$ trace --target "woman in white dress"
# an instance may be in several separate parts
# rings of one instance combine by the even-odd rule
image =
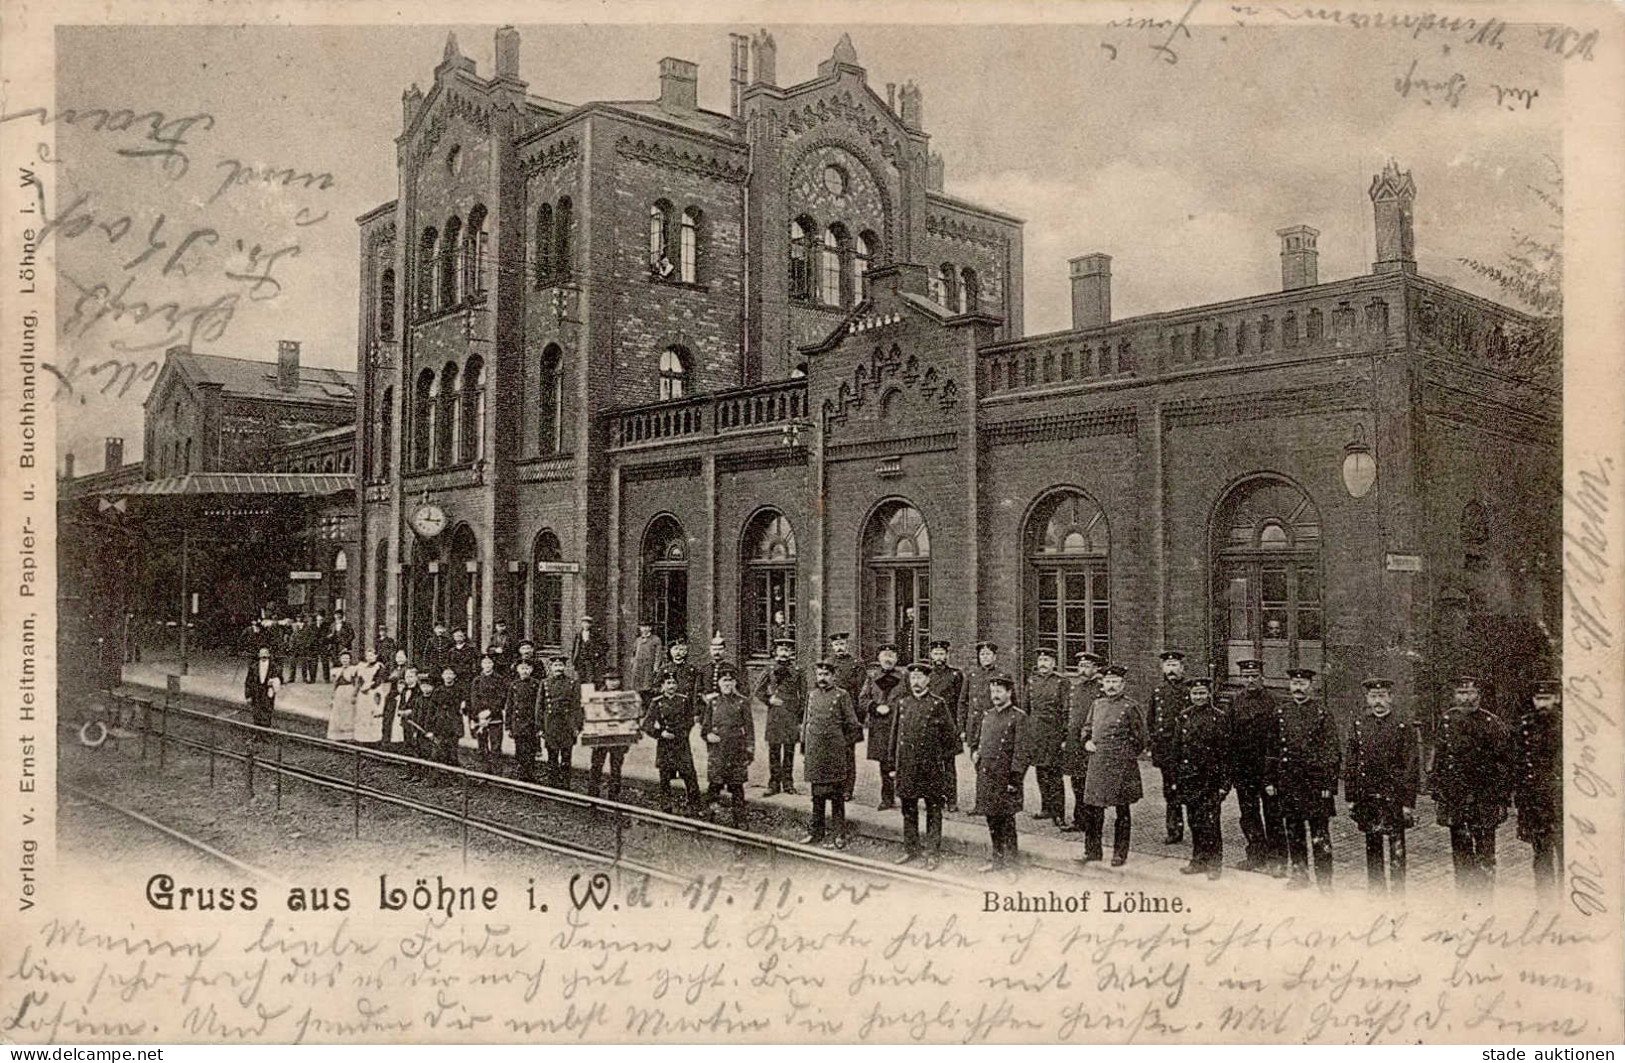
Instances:
[[[382,739],[383,700],[389,689],[388,674],[378,657],[376,649],[367,649],[363,663],[357,666],[357,694],[353,740],[359,743],[377,745]]]
[[[351,741],[355,739],[358,679],[357,670],[349,650],[341,650],[338,665],[332,671],[333,692],[326,736],[331,741]]]

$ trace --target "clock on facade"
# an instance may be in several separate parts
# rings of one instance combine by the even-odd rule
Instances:
[[[415,531],[423,538],[428,539],[435,537],[444,529],[447,519],[443,510],[438,506],[431,503],[426,503],[417,507],[412,514],[410,522]]]
[[[825,168],[823,176],[825,187],[833,195],[845,195],[847,188],[847,175],[839,166],[830,165]]]

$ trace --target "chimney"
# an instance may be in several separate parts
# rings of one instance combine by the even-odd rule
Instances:
[[[1381,174],[1375,176],[1369,191],[1374,211],[1377,261],[1373,263],[1373,273],[1415,273],[1413,217],[1415,186],[1410,171],[1399,172],[1396,161],[1390,160]]]
[[[668,57],[660,59],[660,105],[674,111],[694,111],[697,107],[697,64],[681,59]]]
[[[278,356],[276,380],[278,389],[287,392],[297,391],[300,379],[300,342],[293,340],[281,340],[278,344]]]
[[[1315,244],[1320,232],[1308,226],[1300,225],[1276,230],[1281,240],[1282,291],[1318,285],[1318,251]]]
[[[754,63],[754,73],[753,82],[771,86],[776,85],[776,42],[770,33],[764,28],[751,40],[751,50]]]
[[[1101,327],[1111,322],[1111,256],[1101,253],[1094,253],[1071,259],[1072,311],[1073,329],[1080,330]]]
[[[104,470],[114,470],[120,468],[123,463],[123,446],[124,442],[121,437],[107,437],[105,441],[104,460]]]
[[[944,191],[945,161],[940,153],[932,152],[928,156],[927,169],[927,190],[940,193]]]
[[[905,127],[914,130],[923,130],[923,102],[921,90],[911,79],[902,86],[900,93],[901,101],[901,118]]]
[[[742,96],[749,77],[749,60],[750,38],[742,34],[730,34],[731,55],[730,60],[730,114],[736,118],[742,115]]]
[[[889,109],[895,114],[897,109],[897,87],[896,83],[887,83],[886,87],[887,91],[887,104]]]
[[[410,127],[422,104],[423,94],[415,82],[402,95],[403,129]]]
[[[75,476],[75,457],[73,451],[68,451],[65,456],[64,480],[72,480]]]
[[[519,79],[520,36],[512,25],[506,25],[497,30],[495,36],[495,76],[499,79]]]

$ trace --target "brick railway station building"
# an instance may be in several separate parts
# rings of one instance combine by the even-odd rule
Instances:
[[[581,612],[623,653],[640,618],[700,642],[719,631],[747,662],[765,658],[770,634],[793,630],[805,664],[832,630],[851,630],[863,656],[888,639],[921,656],[929,636],[951,638],[964,664],[976,639],[993,638],[1024,671],[1041,645],[1100,652],[1127,663],[1143,689],[1164,646],[1185,647],[1197,667],[1232,675],[1239,658],[1262,658],[1272,682],[1294,665],[1320,669],[1332,703],[1346,707],[1373,670],[1432,700],[1449,670],[1467,664],[1509,688],[1530,668],[1551,668],[1561,609],[1561,389],[1556,359],[1531,356],[1529,337],[1546,323],[1416,273],[1410,175],[1390,164],[1370,184],[1378,257],[1369,274],[1320,283],[1314,228],[1281,229],[1282,289],[1226,302],[1115,321],[1107,254],[1072,260],[1073,329],[1023,336],[1021,220],[947,195],[915,85],[872,87],[847,37],[808,81],[780,86],[771,36],[734,36],[729,114],[699,108],[695,64],[662,59],[657,99],[566,104],[531,95],[519,74],[519,35],[502,28],[488,79],[450,38],[428,91],[407,90],[397,145],[399,196],[360,217],[359,521],[361,630],[383,621],[417,645],[435,617],[485,636],[497,618],[546,646],[567,645]]]

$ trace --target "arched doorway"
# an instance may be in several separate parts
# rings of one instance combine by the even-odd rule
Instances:
[[[895,642],[902,660],[927,658],[930,635],[930,540],[928,528],[920,511],[907,501],[893,500],[878,507],[867,521],[862,541],[863,649],[871,657],[882,642]]]
[[[1101,507],[1081,491],[1060,488],[1041,499],[1030,514],[1024,537],[1025,550],[1023,650],[1028,657],[1044,647],[1057,654],[1060,667],[1069,667],[1083,651],[1110,657],[1110,613],[1108,587],[1109,528]]]
[[[444,616],[442,605],[442,589],[445,576],[445,565],[437,542],[420,539],[414,541],[410,571],[410,600],[407,613],[409,620],[405,634],[409,641],[409,652],[414,654],[431,632],[434,622]]]
[[[1218,506],[1212,526],[1213,642],[1225,675],[1238,675],[1237,663],[1244,659],[1262,660],[1266,683],[1285,685],[1288,668],[1304,667],[1322,670],[1324,617],[1321,556],[1321,523],[1317,508],[1302,490],[1281,477],[1262,475],[1233,486]]]
[[[769,656],[773,639],[781,637],[795,638],[797,621],[796,542],[793,527],[779,510],[767,509],[759,512],[747,523],[741,545],[740,644],[748,658],[764,658]]]
[[[534,578],[528,636],[541,650],[562,650],[564,641],[563,606],[564,600],[563,575],[554,567],[562,561],[560,542],[553,530],[544,528],[535,537],[532,550]]]
[[[452,533],[447,546],[446,601],[446,621],[450,630],[463,629],[468,635],[470,641],[477,645],[482,643],[481,612],[481,574],[478,544],[471,528],[466,524],[461,524]]]
[[[639,618],[652,624],[654,630],[668,646],[676,637],[686,636],[687,624],[689,546],[681,525],[672,515],[663,514],[652,520],[645,533],[641,553],[642,567],[640,589]]]

